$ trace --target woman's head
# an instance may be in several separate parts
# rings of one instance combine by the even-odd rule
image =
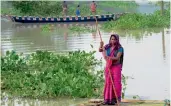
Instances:
[[[109,44],[112,45],[116,45],[117,41],[117,39],[116,34],[115,36],[114,34],[110,36]]]
[[[115,49],[119,49],[117,48],[121,47],[121,45],[119,41],[119,35],[117,34],[112,34],[110,37],[108,46],[106,46],[106,49],[112,46],[113,44],[115,47]]]

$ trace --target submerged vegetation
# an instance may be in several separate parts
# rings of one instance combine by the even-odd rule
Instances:
[[[156,27],[154,28],[163,27],[169,27],[170,25],[170,11],[169,9],[164,11],[164,15],[162,17],[160,11],[157,11],[152,14],[147,14],[133,13],[127,14],[123,16],[121,16],[118,20],[114,21],[109,21],[103,24],[102,27],[102,28],[106,30],[121,29],[136,29],[145,28],[149,28]]]
[[[56,32],[54,33],[60,33],[63,32],[61,33],[67,32],[71,34],[69,35],[76,35],[82,33],[92,33],[96,32],[96,31],[95,27],[87,26],[82,26],[76,25],[70,26],[56,27],[52,24],[45,24],[47,25],[42,25],[40,28],[42,33],[46,34],[54,32],[52,33]]]
[[[79,35],[79,36],[84,33],[90,34],[90,33],[94,36],[98,36],[98,32],[96,32],[96,28],[95,24],[90,26],[82,26],[80,25],[76,26],[78,25],[74,26],[76,25],[69,26],[63,27],[65,26],[57,27],[53,26],[53,24],[46,24],[48,25],[43,25],[41,28],[43,34],[47,36],[48,34],[49,36],[53,33],[56,33],[60,35],[62,35],[67,32],[68,34],[68,36],[75,36]],[[120,29],[115,29],[117,30],[113,29],[111,31],[110,27],[109,29],[104,29],[100,27],[104,25],[102,24],[100,24],[99,27],[101,30],[102,33],[103,31],[108,33],[112,33],[113,32],[117,33],[122,37],[132,37],[136,39],[136,40],[140,40],[143,39],[144,36],[150,36],[154,33],[159,33],[165,29],[163,27],[155,28],[149,28],[133,29],[132,30],[128,29],[124,30]],[[167,33],[169,33],[168,31]]]

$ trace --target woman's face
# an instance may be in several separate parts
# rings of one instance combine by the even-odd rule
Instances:
[[[111,45],[112,44],[115,44],[116,42],[116,40],[114,36],[112,36],[110,40]]]

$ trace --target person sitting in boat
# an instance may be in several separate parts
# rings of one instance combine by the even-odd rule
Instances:
[[[78,5],[76,11],[76,16],[80,16],[80,5]]]
[[[62,4],[63,11],[63,15],[65,15],[66,17],[67,13],[67,5],[66,1],[63,1],[63,6]]]
[[[97,6],[95,2],[93,0],[90,6],[91,12],[91,14],[96,14],[96,8]]]

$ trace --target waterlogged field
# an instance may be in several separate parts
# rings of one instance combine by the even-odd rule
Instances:
[[[98,50],[100,39],[96,31],[95,23],[77,23],[69,24],[65,23],[55,24],[19,24],[8,22],[0,21],[2,22],[1,37],[2,46],[1,53],[1,88],[2,92],[1,95],[2,105],[42,105],[40,106],[49,105],[57,105],[66,106],[71,105],[75,106],[91,98],[102,98],[104,80],[103,71],[105,63],[102,57],[101,53],[97,52]],[[99,26],[102,36],[104,42],[107,44],[111,33],[118,33],[120,36],[120,41],[123,46],[125,51],[124,64],[122,74],[122,98],[131,99],[163,100],[169,98],[169,60],[170,56],[169,49],[169,36],[170,10],[166,8],[162,17],[160,11],[156,11],[152,14],[145,14],[135,13],[124,15],[116,21],[104,22],[99,22]],[[41,12],[37,10],[33,12],[27,10],[27,13],[12,9],[8,10],[0,10],[5,14],[10,12],[20,15],[29,15],[52,16],[59,13],[61,16],[61,10],[48,13],[53,8],[44,8]],[[113,6],[123,8],[125,8],[125,6],[137,8],[139,6],[133,2],[129,3],[125,2],[103,2],[105,3],[98,2],[98,6]],[[82,15],[90,15],[89,12],[88,5],[82,5],[81,11]],[[141,106],[139,105],[148,106],[163,106],[163,104],[130,104],[133,106]],[[73,16],[75,7],[70,7],[68,14]],[[106,13],[103,9],[97,11],[99,14]],[[44,6],[47,2],[40,2],[39,7]],[[36,5],[33,1],[29,6],[33,5],[35,10]],[[47,4],[55,6],[60,5],[51,3]],[[78,2],[72,3],[76,7]],[[14,5],[17,6],[21,5],[20,3]],[[23,3],[21,8],[25,8]]]

